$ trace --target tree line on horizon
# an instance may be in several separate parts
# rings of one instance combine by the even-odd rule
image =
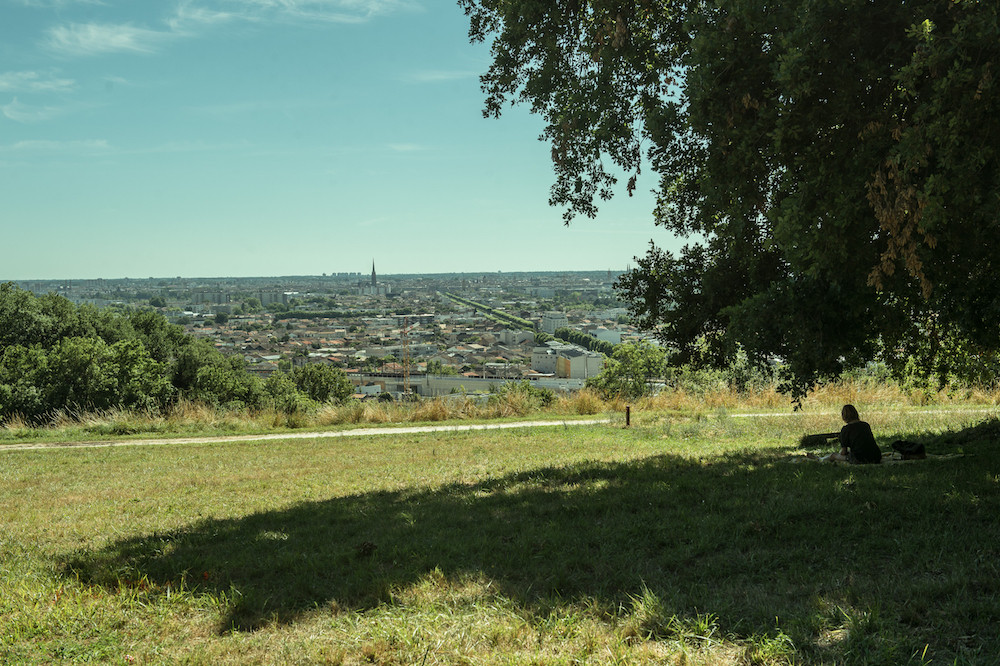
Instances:
[[[567,327],[558,327],[554,333],[554,337],[579,346],[591,351],[601,353],[608,357],[613,355],[616,347],[615,343],[600,339],[588,333],[582,331],[578,331]]]

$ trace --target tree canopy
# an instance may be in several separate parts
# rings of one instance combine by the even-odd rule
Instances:
[[[927,374],[973,373],[1000,348],[1000,272],[998,266],[1000,191],[1000,96],[993,71],[1000,62],[1000,5],[992,0],[717,0],[458,0],[470,19],[470,38],[492,42],[493,63],[482,77],[486,116],[498,116],[507,103],[524,103],[543,117],[556,175],[549,202],[563,207],[567,224],[575,215],[593,216],[624,177],[629,194],[644,167],[658,174],[653,222],[691,242],[677,255],[653,246],[618,283],[639,325],[658,333],[682,362],[719,366],[743,351],[757,365],[782,361],[789,389],[800,396],[812,383],[877,358],[898,370],[914,359]]]
[[[607,399],[618,398],[633,399],[652,394],[654,389],[653,382],[663,378],[666,370],[666,354],[662,349],[642,340],[626,343],[616,346],[611,357],[607,359],[601,373],[586,380],[586,385],[602,394]]]
[[[579,331],[566,327],[559,327],[554,332],[554,337],[602,354],[609,357],[614,353],[616,345],[608,341],[599,339],[592,335],[583,331]]]

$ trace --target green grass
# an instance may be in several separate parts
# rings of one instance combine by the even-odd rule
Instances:
[[[200,445],[0,452],[0,663],[98,662],[108,663],[675,664],[990,664],[1000,652],[1000,471],[1000,423],[975,414],[924,411],[870,416],[882,444],[898,438],[919,439],[931,453],[963,456],[871,468],[801,462],[800,435],[837,428],[830,416],[804,415],[739,418],[721,410],[706,419],[644,413],[633,428],[597,426]]]

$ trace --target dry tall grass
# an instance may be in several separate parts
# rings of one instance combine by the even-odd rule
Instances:
[[[4,433],[13,438],[17,438],[30,436],[34,429],[30,423],[20,415],[16,414],[7,419],[1,426]]]
[[[939,390],[916,388],[906,388],[894,383],[878,383],[862,380],[836,382],[819,387],[804,401],[804,405],[814,405],[826,407],[840,406],[844,404],[863,404],[870,407],[909,406],[913,407],[938,405],[945,406],[951,404],[1000,405],[1000,389],[946,387]]]
[[[636,403],[639,408],[650,411],[695,411],[721,409],[733,410],[742,408],[757,409],[779,409],[788,407],[790,403],[789,397],[780,393],[773,387],[756,391],[739,391],[729,388],[717,387],[704,392],[692,392],[681,389],[664,391],[657,395],[639,399]]]
[[[416,422],[425,421],[442,421],[467,418],[470,414],[474,412],[475,406],[472,400],[465,396],[458,399],[448,399],[438,398],[417,402],[413,408],[411,420]]]
[[[585,389],[568,395],[562,395],[557,398],[550,410],[556,413],[563,414],[593,415],[604,412],[614,407],[613,403],[603,400],[597,392],[590,389]]]
[[[143,434],[206,434],[236,432],[258,432],[286,429],[319,428],[342,425],[479,420],[554,415],[564,416],[624,413],[627,404],[635,413],[697,415],[720,410],[733,411],[789,411],[794,406],[789,396],[778,392],[774,386],[744,392],[716,384],[703,390],[674,389],[636,400],[604,400],[596,392],[586,389],[572,394],[559,396],[548,407],[540,407],[537,398],[521,391],[508,391],[488,397],[460,395],[445,396],[408,402],[349,402],[341,405],[327,404],[313,412],[288,414],[274,409],[230,411],[187,400],[178,401],[165,413],[112,410],[84,413],[58,412],[44,428],[36,428],[29,421],[16,416],[8,418],[0,427],[0,438],[15,439],[54,435],[65,438]],[[837,412],[843,404],[855,404],[862,410],[941,405],[1000,406],[1000,391],[974,388],[931,390],[905,388],[893,383],[880,383],[870,380],[845,380],[816,387],[802,402],[804,412]]]
[[[1000,391],[980,388],[956,389],[949,387],[935,391],[924,389],[908,389],[893,383],[879,383],[868,380],[843,380],[815,387],[802,402],[802,408],[806,411],[839,409],[845,404],[863,405],[867,408],[881,408],[893,406],[918,407],[936,405],[946,406],[950,404],[1000,405]],[[643,398],[632,402],[638,409],[649,411],[669,411],[692,412],[721,409],[732,410],[785,410],[794,407],[790,395],[779,393],[774,385],[759,390],[741,391],[725,387],[717,387],[701,392],[692,392],[681,389],[664,391],[657,395]],[[625,402],[616,399],[610,405],[612,409],[621,410]]]

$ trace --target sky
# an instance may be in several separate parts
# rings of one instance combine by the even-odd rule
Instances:
[[[581,217],[564,227],[560,209],[548,206],[548,192],[554,178],[547,144],[537,140],[543,124],[524,107],[510,108],[500,119],[484,118],[479,76],[489,68],[489,46],[469,44],[467,19],[454,0],[0,0],[0,280],[85,278],[309,275],[370,271],[373,260],[380,274],[411,273],[624,269],[647,250],[650,239],[671,250],[680,243],[652,224],[654,178],[647,176],[631,199],[622,188],[593,221]]]

